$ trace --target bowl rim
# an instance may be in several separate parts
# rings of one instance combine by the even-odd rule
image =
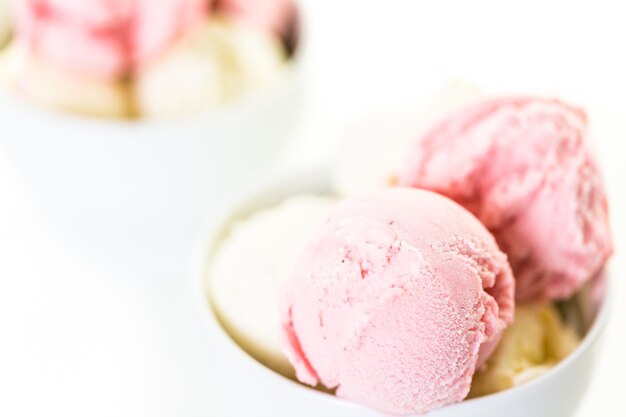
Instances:
[[[113,129],[150,127],[177,126],[195,122],[209,122],[241,109],[272,96],[278,95],[286,89],[292,89],[303,72],[309,48],[308,24],[306,0],[291,0],[297,7],[298,37],[298,44],[281,69],[277,80],[270,85],[257,91],[250,91],[214,108],[172,118],[121,118],[84,115],[35,103],[27,98],[16,94],[12,94],[9,88],[0,88],[0,109],[4,106],[18,108],[20,112],[29,113],[39,118],[55,119],[63,123],[82,124],[86,127],[108,127]],[[10,46],[13,39],[10,39],[8,43],[0,49],[0,54],[5,52]]]
[[[318,189],[325,189],[330,194],[329,170],[327,166],[314,165],[302,168],[282,168],[268,172],[263,176],[245,185],[235,193],[228,195],[208,219],[201,231],[194,248],[191,279],[194,299],[197,309],[203,316],[204,322],[217,333],[213,341],[224,344],[237,355],[238,360],[244,361],[262,375],[273,380],[272,382],[291,390],[295,390],[314,399],[332,404],[340,408],[346,407],[372,411],[367,407],[311,388],[278,373],[257,360],[234,340],[222,326],[210,302],[206,285],[207,268],[218,244],[233,221],[242,218],[241,214],[255,211],[255,206],[269,206],[265,204],[255,204],[268,192],[277,195],[287,196],[295,193],[296,184],[303,182],[310,187],[303,186],[300,193],[315,193],[310,183],[314,183]],[[501,400],[521,394],[553,379],[578,360],[599,338],[607,324],[611,303],[610,279],[611,273],[610,263],[600,272],[606,276],[604,294],[591,324],[576,349],[547,372],[528,382],[499,392],[447,405],[436,410],[477,406],[488,402]]]

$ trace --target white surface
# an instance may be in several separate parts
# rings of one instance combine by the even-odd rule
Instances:
[[[356,120],[363,120],[383,132],[410,119],[416,101],[430,84],[425,80],[434,65],[493,87],[516,90],[557,92],[588,106],[599,154],[609,187],[617,251],[613,261],[614,279],[612,290],[614,308],[593,384],[576,417],[626,415],[622,381],[626,371],[626,334],[622,321],[626,316],[626,283],[621,275],[625,269],[626,221],[626,196],[622,181],[626,180],[624,106],[626,65],[622,47],[626,35],[621,2],[563,1],[498,2],[478,0],[470,2],[391,0],[387,2],[348,0],[327,1],[309,0],[314,35],[309,63],[311,97],[299,140],[292,150],[292,158],[326,158],[340,137],[355,131]],[[0,404],[0,416],[196,416],[229,417],[216,409],[209,336],[204,333],[189,299],[186,258],[182,255],[120,269],[116,265],[88,262],[43,224],[35,205],[4,156],[0,154]],[[0,135],[17,134],[3,129]]]

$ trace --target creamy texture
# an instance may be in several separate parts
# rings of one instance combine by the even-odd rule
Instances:
[[[216,107],[234,98],[266,87],[272,84],[280,74],[286,58],[284,49],[278,38],[264,31],[223,18],[214,18],[198,27],[186,37],[177,43],[159,59],[139,73],[136,79],[135,90],[139,115],[145,117],[176,117],[195,113]]]
[[[123,118],[132,117],[157,118],[170,118],[192,115],[204,110],[211,110],[237,97],[266,88],[273,84],[282,73],[286,58],[285,49],[278,38],[260,29],[217,16],[200,24],[171,46],[159,57],[134,74],[134,82],[88,76],[77,76],[70,74],[36,54],[22,42],[14,42],[0,54],[0,85],[31,101],[57,109],[90,116]]]
[[[309,195],[293,196],[273,207],[258,211],[249,217],[236,222],[220,244],[211,262],[208,272],[207,284],[210,300],[222,323],[232,337],[255,358],[278,372],[291,376],[294,372],[280,348],[280,321],[278,313],[278,291],[280,286],[289,275],[307,242],[330,213],[337,201],[328,197]]]
[[[223,13],[228,15],[233,18],[258,27],[263,30],[268,31],[280,36],[285,36],[295,18],[295,6],[292,0],[217,0],[217,8]]]
[[[562,321],[556,308],[549,304],[517,305],[514,323],[506,329],[497,348],[487,362],[485,367],[475,374],[470,395],[474,397],[493,393],[526,383],[546,373],[567,356],[580,344],[580,336],[572,329],[567,327]]]
[[[494,234],[500,246],[507,254],[516,277],[517,297],[522,300],[564,298],[570,296],[600,270],[612,252],[612,247],[604,187],[595,162],[587,146],[587,121],[583,111],[558,101],[519,97],[487,100],[446,117],[415,142],[400,176],[400,184],[432,190],[454,199],[475,214]]]
[[[125,76],[135,68],[155,58],[175,40],[207,15],[209,2],[203,0],[18,0],[14,2],[17,38],[27,46],[33,54],[65,71],[90,77],[103,78],[117,78]]]
[[[14,5],[16,33],[11,49],[20,51],[20,64],[15,66],[14,57],[0,57],[0,84],[25,98],[57,109],[98,117],[121,117],[170,118],[196,114],[201,111],[214,109],[235,98],[271,86],[282,73],[287,56],[287,46],[278,30],[294,21],[292,1],[231,1],[218,3],[210,0],[17,0]],[[3,41],[3,22],[0,18],[0,47]]]
[[[295,368],[299,380],[311,385],[321,384],[331,389],[337,388],[337,395],[386,412],[399,414],[422,413],[450,403],[461,401],[468,394],[474,369],[484,363],[497,344],[503,330],[513,320],[514,298],[513,277],[506,259],[487,230],[468,212],[447,198],[425,191],[396,187],[343,201],[311,241],[285,286],[281,299],[284,351]]]
[[[32,55],[23,45],[14,42],[0,54],[0,88],[9,88],[22,97],[27,97],[31,102],[57,109],[84,115],[115,118],[124,118],[129,117],[133,114],[128,86],[121,82],[96,80],[82,77],[72,77]]]

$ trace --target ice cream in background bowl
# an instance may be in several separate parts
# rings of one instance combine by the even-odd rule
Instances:
[[[299,17],[293,0],[240,1],[184,0],[167,1],[127,0],[112,2],[97,0],[20,0],[13,3],[12,12],[15,35],[0,61],[0,74],[6,89],[20,98],[59,110],[97,117],[126,118],[176,118],[208,111],[262,89],[267,89],[280,80],[298,48]]]
[[[281,157],[289,136],[296,124],[302,99],[301,67],[306,51],[306,10],[296,2],[285,16],[288,33],[261,24],[247,14],[233,15],[214,2],[195,0],[177,0],[161,2],[126,0],[116,2],[63,0],[25,1],[14,8],[15,21],[23,25],[2,52],[0,71],[0,106],[5,134],[1,135],[0,145],[32,193],[47,224],[82,252],[116,261],[137,263],[137,259],[153,258],[156,250],[185,252],[204,214],[234,186]],[[271,0],[265,6],[279,13]]]
[[[374,191],[377,200],[389,192],[401,200],[397,193],[408,193],[425,205],[422,216],[409,216],[411,204],[394,204],[381,211],[378,206],[386,203],[370,201],[371,195],[342,200],[333,195],[327,169],[306,172],[286,172],[251,186],[223,207],[221,216],[213,217],[198,249],[195,282],[199,303],[214,341],[212,354],[219,358],[216,364],[222,389],[219,393],[233,415],[380,416],[392,414],[417,415],[418,411],[441,417],[476,415],[561,417],[570,416],[588,385],[598,339],[607,317],[603,297],[593,310],[578,307],[590,301],[586,290],[559,304],[540,301],[517,306],[512,324],[505,319],[513,307],[512,295],[491,297],[498,293],[488,289],[500,255],[492,238],[471,214],[445,198],[421,190]],[[437,287],[445,293],[404,305],[402,299],[411,300],[408,273],[391,268],[382,273],[389,252],[410,261],[397,264],[412,268],[434,260],[420,252],[445,254],[435,271],[453,273],[448,277],[472,276],[473,291],[461,284]],[[449,225],[433,219],[449,216],[448,209],[456,212],[479,229],[469,228],[485,238],[483,253],[478,238],[468,250],[444,244],[429,245],[421,229],[413,248],[407,234],[422,227],[446,230]],[[489,308],[468,311],[468,326],[481,310],[492,326],[469,325],[472,331],[457,329],[447,339],[427,336],[453,330],[451,321],[435,318],[445,316],[446,304],[429,309],[452,293],[460,295],[458,306],[478,306],[490,298]],[[434,372],[447,366],[451,373],[424,389],[441,403],[421,402],[418,395],[406,401],[397,396],[409,385],[418,386],[421,380],[407,376],[424,369]],[[285,337],[285,299],[301,309],[294,324],[298,338]],[[420,367],[408,358],[421,350],[421,360],[433,359],[432,367]],[[454,345],[460,340],[473,340],[472,355]],[[461,355],[445,364],[432,358],[447,350],[450,355]],[[411,345],[411,333],[421,327],[429,330]],[[390,404],[422,404],[423,409],[390,408]],[[327,388],[322,390],[305,386],[319,377]],[[433,317],[420,323],[410,319],[412,312]],[[345,386],[346,391],[334,393],[333,378]],[[399,253],[391,238],[393,233],[402,237]],[[420,194],[445,201],[443,209]],[[468,234],[468,225],[462,221],[453,225]],[[363,256],[383,261],[378,265],[365,263]],[[295,281],[291,281],[294,269],[303,268]],[[491,277],[480,285],[480,271]],[[365,355],[371,345],[379,355]],[[294,256],[295,250],[309,253],[303,257]],[[395,213],[392,226],[388,225],[390,213]],[[337,245],[320,237],[332,236]],[[498,279],[508,283],[505,271]],[[470,302],[472,293],[482,301]],[[485,254],[472,262],[472,254]],[[431,350],[445,339],[439,350]],[[310,259],[320,263],[312,268]],[[247,401],[235,401],[245,395]],[[393,281],[400,277],[404,284]]]

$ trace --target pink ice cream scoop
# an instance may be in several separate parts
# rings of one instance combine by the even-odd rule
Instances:
[[[274,33],[283,36],[287,34],[295,16],[296,10],[293,0],[217,0],[216,6],[218,10],[231,17],[247,22]]]
[[[475,214],[495,236],[500,246],[507,254],[516,278],[517,298],[525,301],[539,298],[558,299],[570,296],[601,269],[612,252],[612,244],[608,220],[607,203],[601,177],[586,142],[587,130],[586,116],[583,111],[558,101],[523,97],[488,100],[465,109],[444,119],[415,143],[399,179],[401,185],[424,188],[438,192],[455,200]]]
[[[513,320],[514,300],[514,281],[506,257],[498,248],[493,237],[475,217],[453,201],[431,192],[407,188],[391,188],[343,201],[310,243],[285,287],[281,299],[284,351],[295,369],[299,380],[310,385],[321,383],[339,396],[389,413],[400,414],[422,413],[464,399],[468,393],[474,372],[491,354],[504,329]]]
[[[135,67],[153,58],[207,14],[210,2],[202,0],[15,0],[14,4],[17,38],[43,59],[73,73],[102,78],[113,78],[125,75]]]

